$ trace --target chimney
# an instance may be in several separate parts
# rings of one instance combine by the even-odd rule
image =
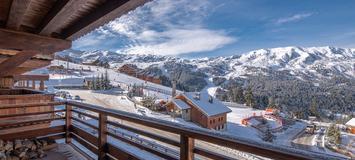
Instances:
[[[196,93],[195,95],[195,99],[198,100],[200,100],[200,93]]]
[[[209,101],[209,103],[213,103],[213,99],[212,96],[210,96]]]

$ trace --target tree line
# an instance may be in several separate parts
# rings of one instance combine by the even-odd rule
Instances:
[[[99,73],[96,77],[94,76],[93,75],[92,82],[90,84],[89,89],[92,90],[106,90],[110,89],[110,82],[108,78],[108,76],[107,69],[104,75],[102,72],[100,79]]]

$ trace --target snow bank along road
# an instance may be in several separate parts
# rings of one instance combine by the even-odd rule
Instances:
[[[64,90],[67,91],[73,95],[78,95],[83,99],[84,99],[83,103],[86,103],[95,105],[107,108],[115,109],[128,112],[135,113],[134,108],[134,107],[127,106],[124,101],[129,101],[124,99],[123,99],[119,101],[118,98],[119,94],[121,97],[121,91],[116,91],[100,92],[96,93],[90,92],[87,90]],[[180,141],[180,135],[175,134],[152,128],[144,126],[129,122],[123,121],[123,124],[132,127],[162,136],[173,140]],[[207,143],[200,142],[196,140],[195,142],[195,146],[207,150],[224,155],[236,158],[237,159],[247,159],[243,157],[238,156],[234,153],[230,152],[223,148],[216,148],[206,144]],[[168,147],[176,150],[179,151],[179,148],[176,147],[168,144],[162,144]],[[197,155],[196,156],[197,158],[202,159],[208,159],[208,158]],[[118,119],[114,119],[115,122]],[[121,121],[117,122],[121,123]]]
[[[325,130],[324,128],[321,128],[319,132],[316,132],[312,134],[308,134],[303,130],[292,138],[291,146],[294,148],[300,149],[302,150],[318,152],[324,153],[326,152],[324,148],[323,142],[322,142]],[[312,143],[315,142],[315,138],[317,138],[317,144],[315,145]]]

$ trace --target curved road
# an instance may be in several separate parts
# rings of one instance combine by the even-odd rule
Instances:
[[[318,133],[308,134],[304,131],[304,129],[292,138],[291,145],[294,149],[295,148],[308,151],[319,152],[324,153],[326,152],[324,147],[323,140],[323,139],[326,129],[322,127]],[[315,139],[317,135],[316,143],[317,147],[317,148],[314,147],[312,143]]]
[[[83,103],[86,103],[95,105],[107,108],[115,109],[128,112],[135,113],[134,108],[126,105],[117,100],[118,96],[122,95],[121,91],[114,91],[102,93],[94,93],[90,92],[87,90],[64,90],[67,91],[72,95],[78,95],[83,99]],[[138,128],[142,130],[162,136],[173,140],[180,141],[180,135],[175,134],[152,128],[125,121],[121,122],[120,120],[119,122],[131,127]],[[195,142],[195,146],[208,150],[224,155],[238,159],[247,159],[245,158],[228,151],[223,148],[216,148],[211,146],[201,145],[206,143],[200,142],[197,139]],[[164,145],[175,150],[179,151],[179,148],[176,147],[168,144],[162,144]],[[208,159],[208,158],[197,155],[194,156],[200,159]],[[118,119],[114,119],[115,122]],[[161,141],[156,141],[157,143]],[[123,98],[122,101],[124,100]]]

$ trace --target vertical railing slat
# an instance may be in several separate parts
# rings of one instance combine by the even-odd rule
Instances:
[[[186,134],[181,134],[180,137],[180,160],[194,160],[194,151],[193,153],[194,147],[194,139],[185,135]]]
[[[71,139],[70,134],[71,136],[71,132],[72,118],[71,120],[72,112],[72,106],[67,104],[66,105],[66,115],[65,113],[66,119],[66,143],[71,143]]]
[[[107,150],[107,115],[99,113],[99,129],[98,134],[99,132],[99,138],[98,155],[98,159],[100,160],[104,160],[108,157],[106,156]]]

